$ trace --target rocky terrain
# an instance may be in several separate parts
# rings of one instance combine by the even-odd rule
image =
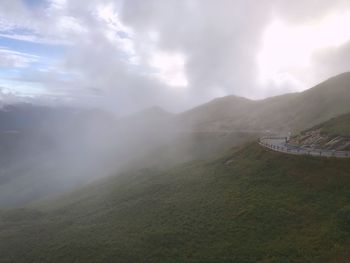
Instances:
[[[332,150],[342,151],[346,151],[350,150],[350,139],[349,126],[350,114],[346,114],[332,119],[326,122],[316,126],[308,130],[301,132],[299,135],[293,136],[289,142],[290,144],[305,147]]]

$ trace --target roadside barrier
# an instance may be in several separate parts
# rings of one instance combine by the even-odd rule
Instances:
[[[259,144],[263,147],[279,152],[290,154],[299,155],[305,155],[316,156],[327,157],[346,158],[350,158],[350,151],[341,151],[329,150],[310,148],[305,148],[288,144],[286,141],[287,141],[285,137],[264,137],[259,140]]]

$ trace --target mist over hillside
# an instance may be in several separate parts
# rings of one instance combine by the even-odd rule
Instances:
[[[162,110],[154,108],[118,119],[113,114],[98,110],[66,108],[58,107],[54,108],[29,105],[12,105],[0,111],[2,124],[0,138],[1,169],[0,180],[0,207],[21,206],[40,199],[60,194],[95,180],[115,173],[122,170],[139,167],[156,165],[160,167],[167,167],[180,163],[199,158],[207,158],[222,150],[227,149],[243,141],[248,139],[252,136],[234,137],[235,133],[194,133],[183,130],[175,120],[173,115]]]
[[[110,175],[122,170],[147,166],[170,167],[177,164],[198,159],[207,159],[244,142],[256,139],[264,134],[302,130],[345,112],[350,112],[350,73],[345,73],[330,79],[305,92],[288,94],[257,101],[232,96],[221,98],[179,114],[170,113],[156,106],[122,118],[117,118],[112,114],[101,110],[60,107],[47,107],[24,104],[6,106],[0,112],[1,133],[0,140],[1,165],[0,188],[0,206],[20,206],[45,197],[56,195],[80,186],[93,180]]]
[[[348,257],[348,219],[349,209],[347,201],[349,177],[349,160],[325,159],[318,157],[291,156],[287,154],[270,152],[256,144],[258,138],[293,131],[295,135],[300,130],[306,132],[317,130],[320,134],[345,138],[336,145],[343,147],[347,137],[350,106],[350,72],[334,77],[304,92],[283,95],[258,101],[232,96],[221,98],[184,112],[176,114],[154,107],[119,118],[111,113],[98,109],[38,106],[29,104],[9,105],[0,110],[0,251],[0,262],[34,262],[41,258],[51,262],[74,261],[99,262],[118,257],[120,262],[174,262],[170,258],[180,261],[199,262],[210,259],[222,262],[229,258],[245,262],[268,262],[271,256],[278,261],[345,262]],[[330,244],[337,244],[333,249],[327,250]]]
[[[340,0],[288,1],[218,0],[0,0],[0,263],[298,263],[350,263],[350,29],[350,1]]]
[[[49,262],[76,261],[92,262],[113,261],[118,257],[118,262],[231,262],[269,262],[272,258],[277,262],[347,262],[349,257],[349,205],[348,201],[350,177],[348,160],[328,159],[288,155],[266,151],[254,142],[231,150],[208,161],[195,161],[166,170],[151,168],[127,171],[99,181],[57,199],[38,203],[34,206],[6,211],[0,209],[0,262],[28,262],[44,259]]]
[[[172,114],[156,106],[121,118],[104,111],[95,109],[38,107],[34,105],[11,105],[0,110],[1,129],[0,140],[1,166],[0,183],[0,251],[0,262],[33,262],[43,259],[50,262],[75,261],[94,262],[109,261],[117,257],[120,262],[172,262],[177,261],[200,262],[207,260],[223,262],[227,259],[243,262],[268,262],[272,256],[277,262],[344,262],[348,259],[349,213],[348,200],[349,160],[299,156],[270,152],[256,144],[259,137],[289,131],[321,129],[323,133],[347,133],[348,113],[321,123],[322,120],[349,111],[350,74],[346,73],[330,79],[305,92],[289,94],[257,101],[232,96],[221,98],[182,113]],[[332,243],[333,249],[327,250]]]

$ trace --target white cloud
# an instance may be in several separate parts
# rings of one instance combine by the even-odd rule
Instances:
[[[185,74],[185,64],[186,62],[184,54],[177,53],[157,52],[151,55],[150,65],[155,68],[156,72],[154,75],[166,84],[172,87],[184,87],[188,86],[188,81]]]
[[[350,12],[338,14],[332,14],[321,19],[316,19],[307,23],[296,24],[284,22],[278,19],[271,23],[265,31],[261,50],[258,55],[259,79],[262,85],[267,85],[272,83],[277,86],[288,85],[293,86],[295,90],[303,90],[320,81],[319,79],[315,80],[314,75],[307,73],[314,71],[316,66],[314,62],[314,57],[320,50],[332,47],[336,48],[341,46],[350,40],[350,31],[346,30],[343,26],[350,24]]]
[[[65,36],[72,33],[75,34],[82,34],[87,33],[87,30],[82,24],[79,20],[71,16],[62,16],[57,19],[57,28],[59,32],[64,34]]]
[[[57,9],[57,10],[61,10],[65,8],[67,4],[67,0],[51,0],[50,3],[50,8]]]
[[[135,45],[133,40],[134,34],[132,28],[128,27],[122,23],[116,10],[116,7],[111,3],[108,4],[100,5],[96,8],[96,13],[95,15],[100,23],[101,29],[108,40],[118,46],[121,51],[125,53],[129,62],[133,64],[139,64],[139,59],[137,53],[135,49]]]
[[[22,68],[27,67],[32,63],[38,61],[39,57],[29,54],[16,51],[3,47],[0,46],[0,67],[7,68]]]

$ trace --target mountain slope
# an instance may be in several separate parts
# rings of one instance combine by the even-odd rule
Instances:
[[[155,107],[134,114],[120,119],[115,119],[113,115],[100,110],[41,107],[30,105],[12,105],[0,111],[0,207],[19,207],[40,199],[56,195],[83,185],[91,180],[112,174],[118,171],[138,167],[156,166],[165,168],[191,160],[204,159],[258,136],[257,134],[248,134],[225,132],[208,133],[186,132],[177,132],[174,128],[174,115]]]
[[[350,113],[348,113],[332,119],[315,127],[315,129],[320,129],[320,132],[325,135],[330,136],[337,136],[350,137]]]
[[[211,161],[190,163],[166,172],[152,169],[142,170],[109,178],[54,201],[42,204],[32,208],[0,212],[0,262],[213,262],[348,262],[350,241],[350,202],[350,163],[345,160],[292,156],[266,151],[255,143],[231,151]]]
[[[257,101],[249,100],[232,96],[218,99],[183,113],[179,116],[180,122],[195,130],[218,131],[236,130],[243,131],[269,130],[278,131],[299,131],[305,129],[339,115],[350,111],[350,73],[344,73],[327,80],[308,90],[300,93],[296,93],[279,96]]]
[[[208,103],[199,106],[181,114],[178,117],[181,123],[186,127],[201,131],[228,131],[232,126],[237,128],[243,122],[246,117],[243,113],[245,112],[249,113],[250,108],[254,105],[254,102],[248,99],[243,98],[234,96],[226,96],[228,97],[218,98]]]
[[[320,149],[336,150],[341,151],[350,151],[350,113],[349,113],[331,119],[323,123],[317,125],[292,137],[290,143],[300,146],[309,147]]]

